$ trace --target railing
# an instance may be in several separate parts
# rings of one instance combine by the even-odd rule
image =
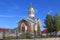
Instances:
[[[60,36],[59,35],[57,36],[52,36],[54,35],[51,36],[46,34],[42,35],[44,34],[39,34],[37,37],[34,32],[34,35],[31,36],[31,34],[24,34],[24,36],[22,35],[21,37],[21,33],[6,33],[4,32],[0,34],[1,39],[0,40],[60,40]],[[1,36],[1,34],[2,34],[2,35]],[[19,37],[19,35],[20,35],[20,36]],[[25,37],[25,38],[24,39],[24,37]]]

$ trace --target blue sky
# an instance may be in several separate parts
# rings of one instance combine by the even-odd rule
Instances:
[[[60,0],[0,0],[0,27],[3,28],[15,28],[19,25],[17,24],[18,22],[21,18],[22,17],[28,17],[28,9],[31,3],[32,3],[33,8],[34,6],[35,11],[35,15],[36,17],[41,19],[42,25],[44,25],[44,20],[46,16],[46,14],[50,12],[50,13],[52,16],[56,13],[54,12],[58,12],[59,16],[60,14]]]

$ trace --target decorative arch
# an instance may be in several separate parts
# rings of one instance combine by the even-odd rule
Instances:
[[[21,32],[27,32],[28,31],[29,23],[29,22],[23,19],[19,22],[20,27],[19,25],[20,31]]]

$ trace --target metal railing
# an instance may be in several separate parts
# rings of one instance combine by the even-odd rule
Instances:
[[[27,40],[60,40],[60,36],[58,36],[60,35],[56,36],[51,35],[53,36],[48,35],[47,37],[45,33],[45,37],[43,34],[38,35],[40,36],[39,39],[37,35],[35,35],[37,33],[34,33],[34,36],[33,38],[26,38],[28,39],[25,38]],[[0,40],[4,39],[2,40],[20,40],[18,39],[22,40],[23,38],[22,39],[20,38],[19,37],[20,32],[19,34],[16,29],[16,33],[10,34],[9,32],[8,35],[7,34],[7,32],[6,34],[4,29],[3,32],[2,39]],[[15,38],[13,37],[14,38],[9,38],[7,37],[6,39],[6,36],[11,36],[15,36]],[[24,36],[23,35],[23,37],[24,37]]]

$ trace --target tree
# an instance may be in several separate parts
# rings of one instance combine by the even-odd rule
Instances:
[[[54,19],[53,25],[54,23],[54,30],[55,34],[54,32],[55,36],[57,36],[57,33],[60,29],[60,19],[58,13],[56,13],[53,18],[54,18],[53,21]]]
[[[45,22],[45,28],[47,29],[47,33],[50,33],[50,36],[53,30],[53,20],[51,15],[49,14],[47,14],[46,17],[44,24]]]

